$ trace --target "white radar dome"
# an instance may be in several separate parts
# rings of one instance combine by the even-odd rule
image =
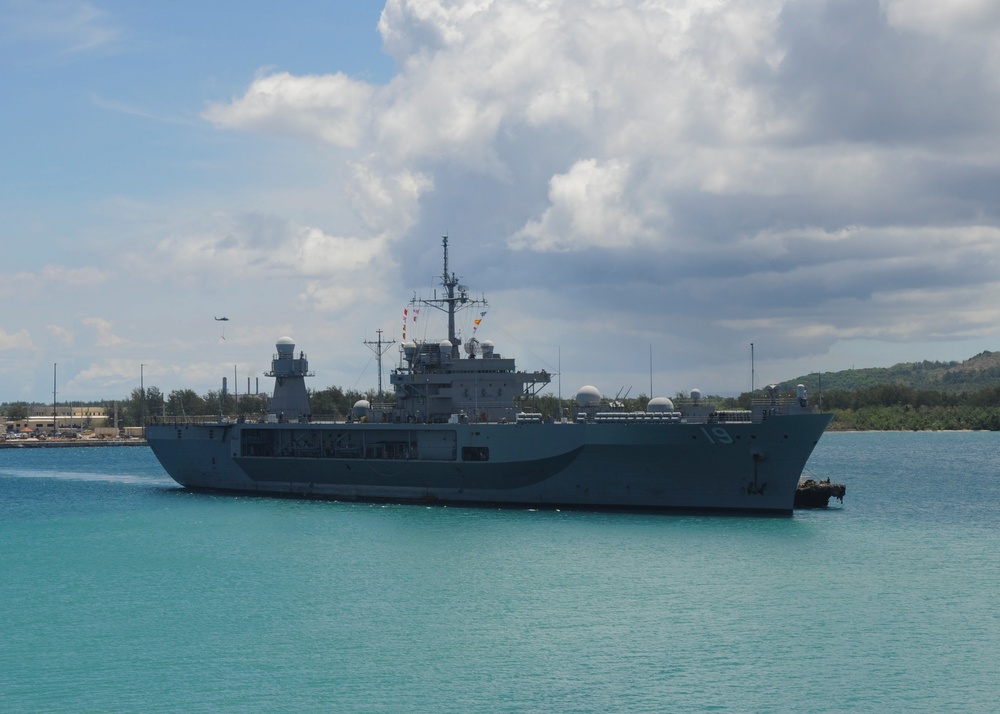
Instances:
[[[601,392],[595,387],[587,384],[579,389],[576,396],[576,401],[579,406],[591,406],[596,405],[601,401],[602,397]]]
[[[690,391],[690,398],[694,401],[700,401],[702,394],[700,390],[696,388]]]
[[[370,408],[370,404],[368,400],[363,399],[356,401],[352,408],[352,413],[355,418],[360,418],[366,416]]]
[[[649,401],[646,407],[646,412],[674,412],[674,407],[673,403],[669,398],[663,397],[655,397]]]
[[[291,337],[285,336],[277,340],[276,345],[276,349],[279,355],[291,355],[294,353],[295,343]]]

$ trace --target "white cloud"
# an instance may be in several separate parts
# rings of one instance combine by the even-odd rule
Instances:
[[[994,33],[1000,32],[1000,7],[992,0],[950,0],[946,2],[935,2],[935,0],[880,0],[890,25],[946,37],[956,32],[967,33],[989,32]]]
[[[142,369],[136,361],[111,357],[107,357],[96,361],[79,370],[61,388],[62,394],[77,393],[82,389],[93,389],[95,385],[106,392],[111,391],[118,397],[125,397],[131,389],[140,387],[140,378],[143,374],[155,379],[155,371],[152,364],[146,364]]]
[[[101,347],[117,347],[126,343],[126,340],[114,334],[112,322],[101,318],[92,317],[83,319],[83,324],[95,330],[97,334],[95,342],[96,346]]]
[[[963,46],[962,28],[979,25],[977,38],[997,28],[995,4],[886,0],[880,9],[868,2],[790,3],[779,0],[630,2],[388,0],[378,30],[401,72],[387,85],[363,85],[340,75],[295,78],[283,73],[258,78],[243,97],[208,114],[227,126],[296,134],[349,151],[354,172],[345,192],[381,250],[412,234],[459,223],[475,231],[486,225],[492,266],[508,280],[569,286],[598,331],[694,333],[694,326],[714,325],[703,350],[716,350],[760,330],[799,354],[823,352],[840,339],[910,340],[986,334],[993,310],[968,307],[970,286],[984,296],[997,290],[997,213],[994,198],[978,188],[1000,177],[996,130],[998,77],[983,71]],[[317,280],[306,289],[312,300],[331,305],[351,298],[341,282]],[[933,295],[946,319],[929,319],[923,295]],[[581,288],[580,276],[600,294]]]
[[[415,290],[427,289],[440,268],[437,235],[450,234],[453,265],[473,289],[489,293],[491,330],[506,324],[538,352],[543,339],[607,370],[642,373],[646,344],[662,345],[677,373],[712,368],[729,387],[747,341],[791,364],[831,353],[841,359],[860,344],[987,343],[1000,337],[1000,213],[995,194],[1000,178],[1000,28],[995,3],[909,0],[731,0],[476,0],[388,0],[378,30],[399,72],[384,84],[359,81],[333,66],[307,65],[309,73],[264,70],[231,100],[209,104],[202,116],[219,130],[245,132],[247,139],[217,142],[242,153],[235,169],[210,151],[188,175],[209,175],[218,183],[160,196],[119,192],[98,202],[86,244],[100,269],[72,264],[13,268],[0,284],[4,297],[57,299],[68,325],[89,317],[95,335],[131,358],[117,367],[125,381],[138,363],[162,357],[157,373],[181,381],[219,373],[219,365],[266,363],[271,340],[290,333],[327,365],[313,361],[324,382],[351,386],[368,355],[355,339],[399,319],[397,310]],[[68,330],[45,333],[62,371]],[[212,314],[232,316],[224,342]],[[124,112],[146,101],[139,97],[119,106],[94,99]],[[181,130],[177,124],[146,122],[160,132]],[[76,302],[101,290],[97,308]],[[29,336],[12,328],[0,344]]]
[[[576,163],[567,174],[551,178],[549,195],[550,205],[539,221],[531,221],[509,240],[512,247],[518,249],[527,248],[538,251],[554,251],[592,247],[615,249],[629,248],[648,243],[653,239],[653,233],[643,226],[641,218],[635,214],[628,200],[628,166],[616,161],[607,162],[601,165],[591,159]]]
[[[213,104],[203,113],[206,118],[219,126],[268,133],[287,134],[352,149],[360,143],[366,130],[369,105],[374,89],[367,84],[353,80],[340,73],[331,75],[298,77],[283,72],[258,77],[243,97],[226,104]]]
[[[419,215],[419,203],[422,196],[434,187],[430,177],[422,173],[403,170],[393,175],[385,175],[377,169],[377,161],[367,162],[361,161],[352,164],[354,181],[347,189],[353,207],[368,229],[375,235],[388,234],[395,238],[402,236],[414,225]]]
[[[91,51],[111,45],[120,37],[121,32],[110,13],[92,3],[75,0],[55,0],[48,2],[7,2],[2,9],[5,28],[1,36],[9,42],[27,42],[48,41],[57,46],[59,52],[67,55]]]
[[[69,345],[73,344],[75,340],[75,336],[74,332],[62,326],[53,324],[47,324],[45,327],[48,332],[59,341],[64,344]]]
[[[8,333],[0,328],[0,351],[24,351],[32,349],[33,345],[30,333],[26,330],[20,330],[14,333]]]
[[[132,252],[127,259],[129,264],[154,280],[193,288],[207,282],[230,287],[253,283],[279,290],[284,300],[297,294],[288,292],[289,286],[298,286],[297,293],[312,302],[311,297],[335,294],[340,307],[366,300],[374,287],[368,277],[373,271],[374,261],[379,260],[381,270],[390,270],[393,264],[382,238],[363,238],[330,235],[320,229],[269,216],[257,214],[235,214],[218,212],[196,227],[177,232],[159,241],[151,251]],[[317,283],[338,286],[333,292],[318,288]],[[322,308],[324,304],[313,304],[313,308]]]

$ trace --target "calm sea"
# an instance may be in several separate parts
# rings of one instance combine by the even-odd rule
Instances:
[[[813,474],[848,484],[846,503],[785,518],[630,515],[326,503],[190,494],[175,487],[146,448],[0,449],[0,712],[689,712],[997,711],[1000,692],[1000,433],[826,434],[808,467]]]

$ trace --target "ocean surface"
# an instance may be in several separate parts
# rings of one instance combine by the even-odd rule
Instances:
[[[848,484],[845,504],[786,517],[621,514],[332,503],[192,494],[174,486],[146,447],[0,450],[0,711],[11,712],[945,712],[996,712],[1000,698],[1000,433],[833,433],[825,435],[807,468],[813,475]]]

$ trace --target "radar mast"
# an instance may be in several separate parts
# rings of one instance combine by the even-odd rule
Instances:
[[[410,303],[426,305],[448,313],[448,341],[452,344],[451,359],[458,359],[460,355],[459,350],[460,341],[456,335],[455,320],[456,311],[467,307],[480,306],[488,307],[488,303],[485,298],[473,299],[469,297],[468,288],[461,284],[454,273],[449,273],[448,262],[448,235],[442,237],[443,251],[443,273],[441,277],[441,283],[445,290],[445,297],[438,298],[436,294],[434,298],[413,298]]]

